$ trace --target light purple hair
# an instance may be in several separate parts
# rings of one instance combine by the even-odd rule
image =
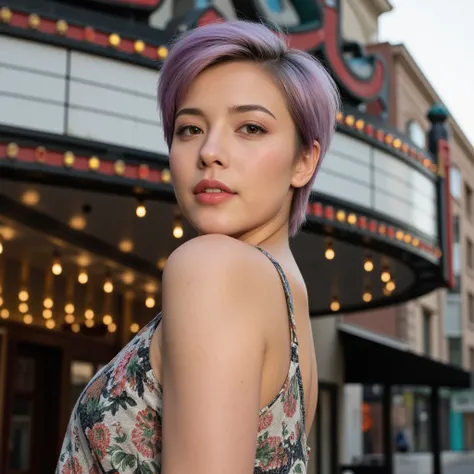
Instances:
[[[261,65],[267,70],[286,97],[289,111],[293,119],[297,132],[298,150],[311,150],[315,139],[319,142],[321,151],[318,166],[310,181],[303,187],[295,189],[291,209],[289,225],[290,236],[294,236],[305,221],[306,207],[318,169],[328,149],[335,129],[336,117],[340,103],[338,90],[331,76],[315,58],[300,50],[290,49],[283,39],[267,27],[262,24],[238,20],[199,27],[177,39],[162,67],[158,90],[158,98],[165,138],[170,149],[174,132],[175,115],[180,104],[194,79],[202,72],[211,66],[224,62],[236,60],[252,61]]]

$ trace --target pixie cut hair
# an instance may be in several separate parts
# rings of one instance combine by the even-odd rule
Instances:
[[[296,128],[298,150],[311,150],[315,139],[320,143],[320,157],[318,169],[329,147],[335,129],[336,117],[340,103],[338,90],[330,75],[317,59],[302,51],[290,48],[280,36],[263,24],[237,20],[199,27],[179,37],[172,47],[161,69],[158,91],[158,99],[165,139],[170,149],[173,140],[175,117],[178,108],[191,84],[198,75],[211,66],[232,61],[249,61],[261,65],[263,69],[269,73],[286,98],[287,106]],[[305,220],[306,209],[317,169],[311,179],[304,187],[295,189],[291,209],[289,224],[289,234],[294,237]]]

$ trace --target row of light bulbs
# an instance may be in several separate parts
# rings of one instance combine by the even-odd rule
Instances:
[[[69,226],[76,230],[84,230],[87,224],[85,215],[87,212],[83,210],[80,214],[74,215],[69,221]],[[40,200],[40,196],[37,190],[32,189],[25,192],[22,197],[22,201],[29,206],[34,206],[38,204]],[[173,225],[173,236],[177,239],[183,238],[184,232],[180,216],[176,214]],[[139,200],[136,209],[136,216],[143,219],[147,214],[147,209],[143,200]],[[89,206],[85,206],[85,209],[90,208]],[[0,243],[0,254],[1,252],[1,241]],[[58,270],[59,274],[62,270]]]
[[[173,236],[177,239],[181,239],[184,235],[184,231],[181,217],[177,214],[174,219],[172,232]],[[144,202],[139,200],[136,209],[136,213],[137,217],[142,218],[146,217],[147,211],[146,207]]]
[[[383,290],[384,296],[388,296],[395,290],[396,286],[394,280],[389,280],[384,286]],[[340,310],[341,307],[338,296],[334,296],[331,301],[330,306],[331,311],[336,312]],[[362,294],[362,300],[367,303],[371,302],[373,298],[372,292],[367,287]]]

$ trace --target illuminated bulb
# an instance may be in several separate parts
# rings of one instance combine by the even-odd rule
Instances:
[[[177,239],[183,238],[184,232],[181,224],[177,223],[176,223],[173,228],[173,236]]]
[[[68,324],[73,324],[75,320],[75,318],[73,314],[67,314],[65,317],[65,322]]]
[[[114,333],[117,329],[117,327],[115,323],[111,323],[107,328],[110,333]]]
[[[46,319],[51,319],[53,315],[52,310],[50,309],[44,309],[42,313],[43,318]]]
[[[72,323],[71,329],[74,333],[78,333],[80,331],[80,327],[79,324],[75,323],[73,325]]]
[[[67,303],[64,308],[66,313],[70,314],[74,312],[75,308],[73,304],[71,303]]]
[[[133,333],[137,333],[139,331],[140,327],[138,323],[132,323],[130,327],[130,331]]]
[[[34,206],[38,204],[40,199],[40,197],[39,193],[35,190],[27,190],[22,196],[22,202],[27,205],[30,206]]]
[[[61,274],[62,272],[62,266],[59,260],[57,259],[53,262],[52,269],[52,273],[57,276]]]
[[[325,258],[329,260],[331,260],[335,258],[335,252],[331,245],[325,251]]]
[[[87,328],[91,328],[94,327],[94,323],[95,324],[93,319],[87,319],[84,324]]]
[[[0,306],[2,306],[4,302],[3,298],[0,294]]]
[[[373,270],[374,266],[373,261],[371,259],[367,258],[364,263],[364,270],[367,272],[371,272]]]
[[[104,283],[103,288],[104,292],[109,293],[113,292],[114,287],[112,282],[110,278],[108,278]]]
[[[78,275],[78,282],[81,284],[86,284],[88,281],[88,275],[86,271],[85,270],[81,270]]]
[[[10,227],[3,227],[2,229],[2,233],[3,239],[8,241],[13,239],[15,237],[16,233],[14,229]]]
[[[384,270],[381,275],[381,278],[382,282],[386,283],[390,280],[391,276],[389,272],[386,270]]]
[[[28,301],[29,297],[28,291],[26,290],[21,290],[18,295],[18,299],[23,302],[24,302]]]
[[[363,297],[362,297],[364,302],[370,302],[372,299],[372,294],[368,291],[367,291],[363,293]]]
[[[52,329],[54,328],[56,324],[54,320],[52,319],[48,319],[45,323],[45,324],[48,329]]]
[[[148,296],[145,301],[145,306],[150,309],[154,307],[156,303],[155,298],[152,296]]]
[[[112,316],[108,314],[107,314],[103,316],[103,320],[102,320],[104,325],[108,326],[108,325],[112,324],[113,320]]]
[[[23,322],[28,325],[29,325],[33,322],[33,318],[32,315],[28,314],[25,314],[23,318]]]
[[[8,309],[4,308],[1,310],[0,311],[0,317],[3,319],[8,319],[10,315]]]
[[[0,241],[0,254],[4,253],[3,252],[3,244],[1,240]]]
[[[157,267],[161,270],[163,270],[165,267],[167,260],[167,258],[166,257],[162,257],[158,260],[157,265]]]
[[[94,317],[94,311],[91,309],[86,309],[85,313],[84,314],[84,318],[85,316],[86,320],[92,320]]]
[[[83,230],[86,226],[86,219],[81,215],[77,215],[70,218],[69,222],[69,226],[74,229],[77,230]]]
[[[134,282],[135,278],[133,273],[128,271],[122,274],[122,280],[125,284],[130,285]]]
[[[150,294],[156,293],[158,290],[157,282],[151,281],[145,284],[144,288],[147,293]]]
[[[23,313],[27,313],[29,309],[28,304],[24,302],[22,303],[20,303],[18,307],[19,311],[19,312]]]
[[[48,297],[46,297],[43,302],[43,306],[46,308],[50,309],[52,308],[54,304],[52,298]]]
[[[331,311],[335,312],[339,310],[340,308],[340,304],[336,297],[335,297],[331,303],[330,307]]]
[[[124,239],[119,242],[119,248],[122,252],[127,253],[132,251],[133,249],[133,242],[129,239]]]
[[[78,263],[79,267],[85,267],[89,266],[91,262],[90,259],[89,255],[84,253],[77,257],[77,265]]]
[[[385,289],[386,287],[387,291],[392,292],[395,290],[396,286],[394,282],[392,281],[388,281],[386,284]]]
[[[137,217],[142,218],[146,216],[146,206],[145,208],[144,204],[141,203],[137,206],[136,211],[136,213]]]

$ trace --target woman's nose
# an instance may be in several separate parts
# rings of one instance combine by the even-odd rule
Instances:
[[[202,147],[200,151],[199,162],[201,167],[210,167],[215,166],[226,167],[228,164],[227,154],[225,151],[225,147],[221,139],[217,138],[218,139],[210,139],[205,142]]]

